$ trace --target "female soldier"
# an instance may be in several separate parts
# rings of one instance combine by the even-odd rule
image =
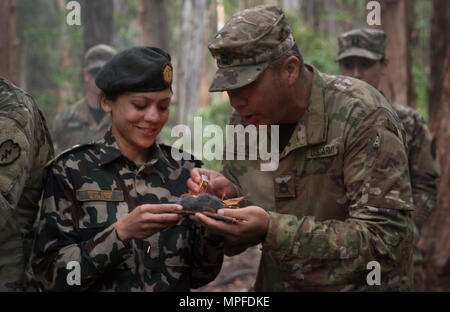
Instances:
[[[41,288],[48,290],[69,290],[73,289],[107,291],[187,291],[191,288],[197,288],[213,280],[220,270],[223,256],[222,243],[202,232],[201,228],[190,220],[171,213],[182,207],[167,203],[176,201],[179,196],[188,191],[186,185],[190,169],[197,165],[194,161],[175,161],[171,156],[171,148],[156,141],[157,136],[168,119],[171,96],[172,68],[169,54],[158,48],[136,47],[120,52],[102,68],[95,82],[102,91],[100,101],[102,108],[112,116],[112,127],[99,142],[74,147],[58,156],[49,170],[45,188],[38,232],[35,240],[32,263],[33,272]]]

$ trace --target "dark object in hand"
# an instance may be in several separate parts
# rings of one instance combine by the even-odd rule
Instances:
[[[229,223],[236,223],[239,221],[237,219],[217,214],[217,210],[221,208],[227,208],[224,203],[217,197],[212,195],[204,194],[199,195],[201,196],[196,197],[188,195],[180,198],[176,203],[182,206],[184,209],[176,213],[186,215],[193,215],[198,212],[199,212],[211,218]]]
[[[183,206],[183,210],[187,211],[202,212],[206,211],[215,212],[219,209],[224,207],[223,203],[218,197],[206,194],[202,194],[197,197],[189,196],[185,196],[180,198],[176,203]]]

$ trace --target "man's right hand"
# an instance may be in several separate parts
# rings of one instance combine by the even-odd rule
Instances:
[[[191,177],[187,182],[190,193],[196,195],[200,193],[201,175],[206,175],[209,181],[208,185],[207,192],[220,198],[232,198],[237,196],[237,192],[235,186],[226,178],[220,173],[212,170],[197,168],[193,168],[190,173]]]

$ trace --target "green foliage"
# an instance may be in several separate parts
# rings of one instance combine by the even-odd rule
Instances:
[[[327,40],[325,36],[308,28],[304,27],[304,22],[299,18],[295,18],[288,15],[287,17],[293,33],[296,42],[305,62],[313,65],[320,71],[331,74],[339,74],[338,66],[335,60],[337,53],[337,43],[332,43]]]
[[[226,100],[214,101],[210,106],[200,109],[197,115],[202,118],[202,123],[203,129],[208,125],[217,125],[221,127],[223,135],[223,142],[225,142],[225,127],[227,124],[232,111],[232,108],[227,99]],[[162,130],[159,136],[161,141],[167,144],[172,145],[180,138],[176,137],[171,137],[171,132],[176,118],[171,116],[176,116],[176,105],[171,104],[170,109],[170,116],[169,121]],[[211,161],[203,159],[204,166],[202,167],[219,171],[221,167],[221,160],[211,160]],[[193,120],[186,120],[182,122],[191,128],[192,140],[191,144],[192,148],[191,153],[193,153],[194,140],[193,133]],[[202,150],[206,142],[210,140],[210,138],[203,138],[203,143]]]

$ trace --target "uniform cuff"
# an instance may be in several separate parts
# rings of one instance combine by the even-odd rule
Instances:
[[[117,266],[123,262],[132,255],[131,246],[130,242],[126,245],[119,239],[115,228],[115,224],[113,224],[96,235],[93,239],[89,240],[86,247],[83,251],[84,256],[89,257],[96,268],[100,272],[104,272]]]
[[[297,217],[292,215],[281,214],[273,212],[268,212],[270,217],[269,222],[269,226],[265,241],[264,242],[264,249],[270,250],[273,256],[278,260],[283,260],[286,255],[290,253],[293,247],[294,243],[298,230],[300,226],[300,223]]]

